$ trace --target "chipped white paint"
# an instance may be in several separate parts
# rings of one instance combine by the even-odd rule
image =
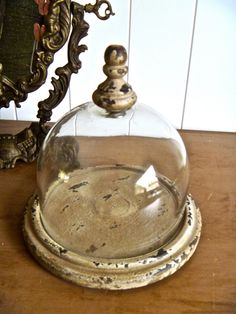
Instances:
[[[187,262],[194,252],[199,241],[201,230],[201,216],[199,211],[190,195],[188,197],[185,206],[185,210],[184,223],[182,228],[170,242],[162,247],[147,254],[135,257],[119,259],[105,259],[80,255],[66,249],[52,239],[46,231],[42,223],[40,215],[40,208],[36,194],[30,200],[25,214],[24,225],[24,238],[31,252],[41,265],[57,276],[82,286],[94,288],[117,290],[135,288],[147,285],[169,276],[175,272]]]

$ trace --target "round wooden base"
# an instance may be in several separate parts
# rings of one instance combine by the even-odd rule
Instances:
[[[40,264],[53,274],[64,279],[85,287],[116,290],[123,289],[129,289],[144,286],[162,279],[174,273],[187,262],[194,252],[199,241],[201,230],[201,216],[199,208],[197,208],[194,201],[190,195],[188,195],[185,206],[185,212],[182,224],[172,240],[160,248],[141,256],[118,259],[109,258],[109,259],[94,258],[74,253],[53,240],[46,231],[41,221],[40,212],[40,208],[37,195],[33,195],[29,201],[25,212],[23,232],[26,243],[32,254]]]

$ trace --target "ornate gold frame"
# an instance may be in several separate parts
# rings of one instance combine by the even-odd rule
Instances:
[[[28,93],[32,92],[39,88],[46,80],[48,66],[53,62],[55,53],[65,44],[68,39],[72,24],[72,30],[68,45],[68,62],[63,66],[58,68],[55,72],[58,76],[58,79],[52,77],[52,84],[54,89],[49,91],[49,97],[38,104],[39,109],[38,112],[39,123],[34,123],[28,128],[16,135],[6,134],[0,135],[0,168],[11,168],[15,166],[15,162],[19,159],[29,162],[33,161],[37,156],[39,149],[48,130],[46,123],[51,120],[52,110],[62,101],[68,89],[70,81],[71,75],[78,72],[81,67],[81,63],[79,59],[79,54],[88,48],[84,45],[79,45],[80,40],[87,35],[89,27],[88,23],[84,19],[84,12],[93,13],[100,19],[104,20],[109,18],[113,13],[110,3],[106,0],[97,0],[94,5],[90,4],[83,6],[70,0],[50,0],[49,4],[48,13],[44,18],[46,31],[38,43],[38,46],[33,56],[33,73],[26,78],[14,82],[2,75],[0,67],[0,108],[5,107],[9,107],[9,102],[14,100],[16,107],[20,107],[20,102],[26,100]],[[105,14],[101,15],[98,10],[104,3],[106,6]]]
[[[14,82],[2,74],[2,95],[0,98],[0,107],[9,107],[9,102],[13,100],[16,106],[20,108],[20,103],[27,99],[27,94],[38,89],[46,80],[48,66],[54,61],[54,55],[65,43],[67,41],[71,25],[71,0],[51,0],[50,2],[48,15],[43,17],[43,22],[46,27],[46,31],[42,39],[38,42],[38,46],[33,55],[32,69],[32,73],[27,77]]]

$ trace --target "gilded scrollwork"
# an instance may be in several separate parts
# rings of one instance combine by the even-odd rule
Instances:
[[[84,45],[79,45],[80,40],[87,35],[89,26],[84,19],[84,12],[90,13],[94,13],[99,19],[104,20],[108,19],[112,15],[114,15],[111,5],[108,0],[97,0],[94,5],[90,4],[83,6],[78,3],[74,2],[71,3],[71,13],[73,17],[72,22],[72,31],[68,46],[68,63],[62,67],[57,69],[56,73],[59,77],[58,79],[52,78],[52,84],[54,88],[53,90],[50,90],[50,94],[48,98],[38,103],[39,108],[37,117],[41,119],[40,120],[41,130],[45,130],[43,126],[46,122],[51,120],[52,111],[57,105],[64,98],[69,85],[70,79],[72,74],[77,72],[81,67],[81,63],[79,59],[80,53],[85,51],[88,48]],[[101,15],[100,10],[104,3],[106,7],[104,15]],[[50,26],[54,25],[51,21]],[[61,20],[66,21],[66,18]]]
[[[79,44],[81,39],[87,35],[89,26],[84,19],[84,12],[95,13],[98,18],[103,20],[114,14],[110,4],[107,0],[97,0],[94,6],[90,4],[83,6],[76,2],[69,0],[47,0],[41,8],[42,0],[35,0],[41,15],[43,15],[43,21],[39,24],[32,27],[36,44],[36,48],[33,55],[31,69],[31,74],[26,77],[14,81],[4,75],[4,66],[0,65],[0,107],[8,107],[11,100],[15,102],[16,107],[20,107],[20,103],[26,100],[28,93],[36,90],[44,83],[47,77],[47,70],[49,65],[53,62],[55,53],[66,43],[69,37],[68,48],[68,58],[67,62],[64,66],[57,68],[55,72],[58,78],[52,78],[53,89],[49,91],[49,97],[38,104],[38,114],[39,122],[36,128],[33,123],[30,127],[15,135],[6,134],[0,135],[0,169],[5,168],[14,167],[16,160],[20,159],[26,162],[30,162],[36,158],[42,143],[49,128],[46,123],[50,120],[53,110],[64,98],[69,86],[71,75],[78,72],[81,67],[81,62],[78,56],[88,48],[84,44]],[[105,15],[102,15],[99,11],[102,4],[106,4]]]
[[[109,1],[105,0],[96,0],[96,3],[94,4],[87,4],[84,6],[85,12],[90,13],[94,13],[99,19],[104,20],[108,19],[111,15],[115,15],[114,14],[112,10],[112,7]],[[104,14],[101,14],[100,11],[103,5],[105,5],[105,7]]]
[[[49,14],[44,17],[44,21],[46,30],[42,39],[38,44],[38,48],[34,54],[33,67],[33,73],[28,79],[22,80],[18,82],[19,89],[27,93],[31,92],[37,89],[45,82],[47,75],[47,69],[49,65],[53,62],[55,52],[62,48],[66,41],[67,41],[70,30],[71,24],[70,0],[52,0],[49,4]]]
[[[81,62],[79,59],[79,54],[83,52],[88,48],[84,45],[78,45],[80,40],[87,35],[89,25],[85,22],[84,17],[84,13],[83,6],[77,3],[72,2],[71,6],[72,20],[72,31],[68,45],[68,62],[64,66],[57,69],[56,72],[59,78],[58,79],[52,78],[52,84],[54,88],[53,90],[50,90],[50,94],[48,98],[38,103],[39,109],[37,117],[40,118],[40,124],[43,124],[50,120],[51,115],[53,110],[57,105],[64,97],[67,91],[72,73],[77,73],[81,66]]]
[[[46,31],[43,37],[42,41],[42,45],[46,51],[47,50],[54,52],[58,51],[65,43],[68,37],[70,31],[71,23],[71,2],[67,0],[68,1],[62,0],[56,0],[51,3],[51,13],[45,17],[45,21]]]
[[[16,135],[6,134],[0,134],[0,168],[13,168],[17,160],[22,160],[26,162],[32,162],[36,157],[38,152],[37,139],[38,128],[38,123],[33,122],[30,127],[23,130]]]
[[[70,11],[71,0],[51,0],[48,4],[48,14],[43,17],[43,23],[45,26],[45,32],[40,40],[37,44],[37,47],[33,55],[32,69],[32,73],[28,76],[26,78],[20,79],[15,82],[3,75],[2,83],[3,97],[0,96],[0,107],[8,107],[11,100],[15,102],[16,106],[20,108],[20,102],[26,100],[29,92],[32,92],[39,88],[46,80],[48,67],[53,61],[55,52],[62,48],[68,38],[71,24]]]

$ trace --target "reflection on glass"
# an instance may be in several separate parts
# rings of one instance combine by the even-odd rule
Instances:
[[[148,193],[152,192],[150,193],[153,195],[157,193],[157,190],[160,186],[154,167],[152,165],[148,167],[148,168],[144,173],[138,180],[135,185],[135,194]]]

